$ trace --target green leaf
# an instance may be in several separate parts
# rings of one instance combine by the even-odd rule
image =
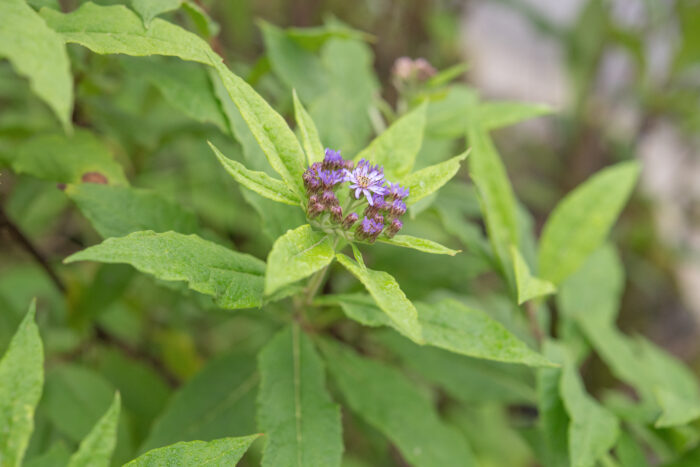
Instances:
[[[163,197],[155,191],[139,189],[123,186],[113,186],[89,183],[67,186],[65,192],[76,204],[100,235],[104,238],[124,236],[136,231],[151,230],[158,232],[175,231],[185,234],[194,233],[199,230],[197,218],[192,212],[185,210],[182,206]]]
[[[84,177],[88,182],[92,175],[99,174],[105,178],[107,183],[111,185],[129,185],[122,168],[114,159],[108,147],[92,133],[86,130],[77,130],[70,136],[59,134],[43,134],[36,136],[17,146],[16,150],[10,160],[10,164],[15,172],[30,175],[34,177],[55,182],[66,183],[81,183]]]
[[[121,54],[137,56],[159,55],[176,56],[184,60],[198,62],[211,65],[213,54],[206,41],[176,25],[157,18],[152,21],[148,30],[143,24],[138,15],[123,5],[100,6],[88,1],[72,12],[65,14],[49,9],[42,9],[41,14],[49,26],[62,36],[66,42],[79,44],[99,54]]]
[[[308,224],[288,231],[276,240],[268,256],[265,280],[265,294],[270,295],[282,287],[297,281],[318,271],[330,264],[335,257],[335,253],[331,239],[327,234],[315,231]]]
[[[519,250],[515,246],[511,245],[511,254],[517,287],[518,303],[520,305],[534,298],[540,297],[556,293],[556,287],[550,282],[538,278],[532,275],[528,266]]]
[[[70,459],[67,467],[108,467],[116,444],[117,434],[117,427],[119,419],[121,400],[118,392],[114,395],[114,400],[109,408],[79,445],[78,451],[73,454]]]
[[[456,175],[460,167],[460,162],[464,160],[469,154],[469,149],[463,153],[448,160],[419,170],[408,175],[401,180],[401,184],[405,186],[409,189],[409,195],[405,203],[409,206],[437,191]]]
[[[618,164],[602,170],[568,194],[554,209],[543,228],[539,248],[539,259],[540,275],[556,285],[578,269],[589,255],[600,246],[629,198],[640,171],[639,163],[632,161]]]
[[[408,235],[396,235],[392,238],[378,238],[380,242],[406,248],[409,248],[428,253],[437,254],[445,254],[453,256],[460,252],[462,250],[453,250],[433,241]]]
[[[181,6],[183,0],[131,0],[131,7],[142,17],[144,24],[148,27],[150,24],[152,19],[163,13],[176,10]]]
[[[485,130],[470,124],[467,129],[468,139],[473,151],[469,161],[470,174],[478,191],[479,202],[492,248],[506,278],[511,285],[511,262],[509,249],[511,244],[519,248],[519,231],[517,217],[516,200],[504,166],[489,135]]]
[[[420,324],[423,330],[423,335],[425,343],[456,353],[472,357],[511,363],[517,363],[532,366],[553,366],[551,362],[538,353],[529,348],[527,344],[517,338],[502,325],[484,312],[470,308],[463,304],[454,300],[448,299],[433,304],[417,303]]]
[[[257,434],[243,437],[218,439],[210,442],[199,441],[181,442],[161,448],[152,450],[126,464],[125,467],[158,467],[163,466],[176,467],[218,465],[235,466],[253,442],[262,435]]]
[[[261,304],[265,266],[263,262],[249,255],[236,252],[193,235],[185,235],[174,232],[158,233],[151,231],[133,232],[125,237],[110,238],[101,243],[74,254],[63,261],[67,263],[86,260],[108,263],[129,263],[138,270],[166,281],[186,281],[190,289],[212,296],[219,306],[229,309],[255,307]]]
[[[435,408],[423,391],[396,369],[382,363],[361,357],[347,347],[329,340],[322,340],[320,346],[331,374],[338,388],[352,410],[368,423],[386,436],[399,450],[408,463],[417,467],[452,466],[464,467],[476,464],[464,438],[454,429],[441,420]]]
[[[418,321],[418,312],[412,303],[408,300],[396,281],[392,276],[385,272],[371,270],[357,263],[343,254],[336,254],[338,261],[364,285],[379,307],[383,311],[388,315],[396,329],[417,343],[423,343],[421,327]]]
[[[474,89],[461,84],[454,84],[448,88],[444,98],[431,100],[428,111],[426,134],[434,138],[449,139],[463,137],[465,132],[465,123],[475,119],[472,116],[476,110],[479,104],[478,95]]]
[[[557,298],[557,306],[564,316],[575,319],[580,318],[613,325],[617,318],[625,282],[624,267],[614,247],[610,244],[605,244],[590,255],[579,269],[571,275],[561,284]]]
[[[288,35],[287,32],[269,23],[263,21],[260,24],[266,51],[272,68],[276,75],[291,89],[295,89],[305,101],[309,101],[326,90],[329,84],[329,77],[319,57],[314,54]]]
[[[416,345],[392,332],[382,332],[377,334],[380,342],[399,357],[403,365],[432,383],[438,385],[454,398],[467,404],[493,402],[510,403],[535,403],[536,396],[528,368],[519,365],[509,364],[467,357],[437,348]]]
[[[295,90],[293,95],[295,119],[302,138],[302,143],[307,156],[309,166],[315,162],[321,162],[324,158],[325,154],[324,149],[319,137],[318,131],[313,121],[301,102],[298,97]]]
[[[569,456],[569,442],[568,431],[570,420],[561,397],[560,385],[562,368],[542,368],[537,370],[536,378],[538,421],[537,428],[542,437],[542,452],[541,456],[543,465],[550,467],[570,467]],[[555,360],[559,356],[554,346],[544,345],[543,350],[548,358]]]
[[[214,359],[173,395],[164,411],[155,422],[148,437],[141,447],[140,452],[168,445],[180,441],[204,440],[208,441],[227,436],[241,436],[255,431],[255,400],[259,378],[256,369],[255,356],[236,350]]]
[[[61,37],[48,27],[44,20],[23,0],[3,0],[0,4],[0,57],[7,57],[19,74],[28,78],[33,92],[46,102],[67,130],[71,128],[71,117],[73,105],[73,83],[70,71],[70,64],[64,43]]]
[[[519,102],[497,101],[492,102],[483,102],[478,105],[478,115],[480,126],[486,130],[492,130],[515,124],[520,122],[551,113],[552,109],[548,105]]]
[[[302,149],[296,137],[283,118],[248,84],[229,70],[226,66],[217,61],[214,65],[230,97],[235,104],[264,153],[273,169],[283,178],[289,188],[299,196],[303,196],[305,192],[302,179],[302,175],[305,170],[305,157]]]
[[[325,295],[317,297],[314,301],[314,305],[335,305],[340,306],[344,314],[348,317],[366,326],[374,327],[387,326],[392,326],[392,322],[388,316],[379,309],[373,299],[368,295],[361,293],[351,294]]]
[[[228,132],[228,124],[215,95],[207,70],[200,65],[173,59],[155,59],[159,57],[153,57],[149,59],[140,59],[123,60],[128,71],[138,74],[153,85],[172,106],[197,121],[205,123],[212,123],[224,132]]]
[[[40,455],[32,457],[31,459],[24,463],[24,467],[65,467],[70,459],[71,453],[66,446],[64,442],[58,441],[51,445],[51,447]]]
[[[572,467],[585,467],[594,466],[598,460],[614,446],[619,435],[619,423],[616,417],[590,396],[586,391],[573,358],[566,354],[566,349],[549,340],[546,345],[559,347],[557,352],[562,358],[561,362],[563,366],[559,386],[562,400],[570,418],[569,429],[569,450]]]
[[[44,377],[44,359],[42,342],[35,321],[36,303],[33,299],[28,311],[14,335],[0,363],[0,433],[0,465],[10,467],[21,466],[34,426],[34,411],[41,396]]]
[[[300,202],[299,198],[295,193],[291,192],[285,183],[279,180],[273,178],[263,172],[249,170],[242,164],[238,162],[227,158],[209,141],[209,145],[216,155],[218,159],[230,175],[239,183],[249,189],[271,200],[295,206],[299,206]]]
[[[400,179],[406,176],[411,172],[422,143],[425,124],[427,103],[423,103],[396,121],[385,131],[378,136],[364,149],[356,156],[355,160],[366,159],[383,166],[388,178],[392,179],[396,178]]]
[[[311,341],[295,324],[276,335],[260,353],[258,358],[261,380],[258,401],[258,420],[260,429],[266,433],[267,442],[263,455],[263,466],[293,466],[301,467],[309,465],[328,466],[340,466],[343,449],[339,406],[333,403],[326,389],[323,364]]]

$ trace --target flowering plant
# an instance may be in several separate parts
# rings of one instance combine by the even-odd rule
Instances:
[[[14,67],[0,67],[0,166],[2,170],[0,224],[0,467],[26,465],[259,465],[267,466],[414,465],[419,467],[489,465],[545,466],[644,465],[644,452],[664,461],[697,459],[700,389],[686,367],[646,340],[629,338],[614,326],[625,283],[621,261],[607,237],[635,185],[640,167],[632,160],[605,168],[561,199],[535,236],[536,222],[518,199],[491,135],[492,131],[551,111],[536,104],[484,101],[472,87],[456,81],[464,65],[437,71],[426,59],[397,58],[391,77],[397,99],[385,102],[366,35],[333,19],[316,28],[284,30],[261,22],[266,54],[252,68],[231,59],[219,42],[218,27],[199,1],[132,1],[129,6],[83,2],[71,13],[59,10],[76,2],[4,0],[0,2],[0,52]],[[583,383],[580,367],[593,354],[624,386],[606,385],[604,397],[593,397]],[[199,33],[157,16],[169,14]]]

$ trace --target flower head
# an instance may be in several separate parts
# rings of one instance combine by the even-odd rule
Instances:
[[[364,217],[362,221],[357,228],[357,232],[358,236],[362,239],[368,239],[373,242],[381,232],[384,227],[383,223],[378,222],[377,220]]]
[[[383,195],[385,190],[383,186],[384,184],[384,178],[383,169],[379,167],[373,166],[366,160],[362,159],[352,171],[346,170],[346,180],[350,182],[350,189],[354,191],[354,197],[358,200],[363,193],[370,207],[374,205],[373,194],[378,194]]]
[[[342,168],[345,162],[341,155],[340,156],[340,151],[335,151],[329,148],[325,148],[325,155],[323,163],[324,168],[333,169],[337,169]]]
[[[385,233],[386,233],[387,237],[392,238],[394,237],[403,226],[403,225],[402,221],[397,218],[394,218],[388,226]]]
[[[388,209],[392,216],[399,217],[403,215],[406,211],[406,204],[400,199],[395,199],[388,208]]]
[[[397,183],[388,182],[386,190],[386,196],[390,196],[395,199],[403,199],[409,196],[409,189],[401,186]]]
[[[344,174],[339,170],[326,170],[322,169],[318,171],[318,178],[324,188],[331,188],[337,184],[344,181]]]

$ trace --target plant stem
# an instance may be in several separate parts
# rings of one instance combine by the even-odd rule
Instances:
[[[535,338],[537,342],[538,346],[541,346],[544,336],[542,329],[540,327],[537,316],[537,308],[535,302],[532,300],[525,302],[525,308],[527,313],[531,331]]]

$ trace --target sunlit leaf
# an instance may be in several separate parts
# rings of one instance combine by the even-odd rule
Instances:
[[[518,298],[518,304],[522,304],[534,298],[548,295],[556,292],[556,287],[549,282],[538,278],[532,275],[528,266],[517,247],[511,245],[511,254],[516,282]]]
[[[460,162],[464,160],[469,153],[469,150],[448,160],[419,170],[408,175],[401,180],[401,184],[409,189],[409,195],[406,199],[406,204],[410,206],[414,204],[418,201],[435,192],[439,189],[455,176],[460,167]]]

